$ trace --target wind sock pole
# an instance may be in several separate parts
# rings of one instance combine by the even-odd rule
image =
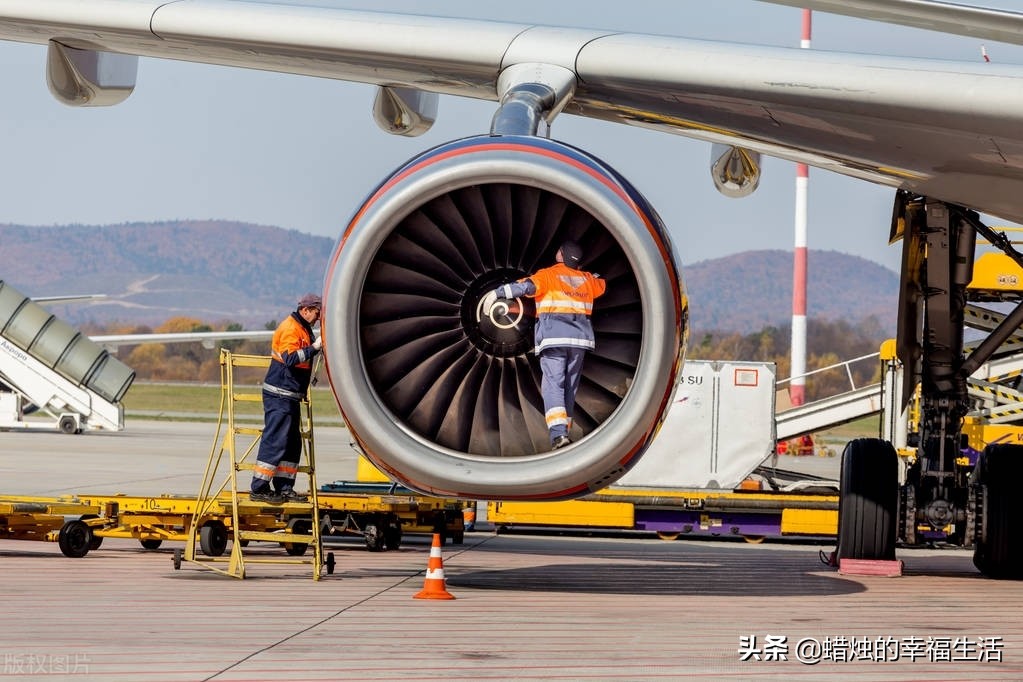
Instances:
[[[806,164],[797,163],[796,185],[793,288],[793,307],[791,329],[791,359],[789,396],[793,406],[805,404],[805,388],[807,329],[806,303],[807,295],[807,220],[808,186],[808,168]],[[811,10],[805,9],[802,12],[802,37],[800,47],[809,50],[811,34]]]

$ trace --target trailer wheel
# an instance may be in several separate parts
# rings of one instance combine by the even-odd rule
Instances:
[[[387,550],[394,551],[399,550],[402,539],[402,530],[400,526],[400,520],[394,520],[384,529],[384,544]]]
[[[986,446],[978,463],[980,471],[980,481],[984,491],[984,512],[981,519],[981,531],[977,538],[973,561],[975,566],[986,576],[997,579],[1023,579],[1023,547],[1020,542],[1022,538],[1019,529],[1023,520],[1023,512],[1018,502],[1018,492],[1013,489],[1023,474],[1023,446],[1011,444],[994,444]]]
[[[155,550],[159,548],[162,544],[162,539],[141,539],[140,543],[142,547],[148,550]]]
[[[311,532],[311,521],[307,519],[291,519],[288,523],[288,529],[293,533],[307,535]],[[308,549],[309,543],[285,542],[283,545],[288,555],[295,556],[303,556]]]
[[[65,415],[60,418],[58,425],[60,431],[65,434],[72,435],[79,431],[78,430],[75,418],[69,415]]]
[[[173,553],[172,560],[173,566],[175,570],[180,570],[182,561],[182,549],[179,548],[175,548]]]
[[[384,550],[385,546],[385,534],[381,530],[378,524],[374,522],[366,525],[364,531],[364,538],[368,550],[372,552],[379,552]]]
[[[212,557],[218,557],[223,555],[226,549],[228,541],[228,534],[225,525],[220,520],[208,520],[200,529],[200,549],[206,555]]]
[[[896,521],[898,498],[898,484],[897,455],[889,442],[878,439],[861,438],[848,442],[842,454],[840,484],[837,557],[841,558],[875,560],[895,560]]]
[[[91,538],[89,547],[90,551],[99,549],[103,542],[104,538],[96,534],[94,530],[90,527]],[[80,517],[83,522],[91,519],[99,518],[98,515],[92,514],[88,514]]]
[[[334,572],[336,563],[335,558],[333,552],[327,552],[325,563],[327,574],[331,576]]]
[[[75,558],[82,558],[89,552],[92,541],[92,532],[89,526],[81,520],[73,520],[65,523],[60,530],[58,537],[58,544],[63,554],[68,557]]]

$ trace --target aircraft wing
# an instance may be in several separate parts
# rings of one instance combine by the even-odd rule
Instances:
[[[127,62],[102,61],[113,53],[185,60],[331,78],[492,100],[502,97],[501,75],[511,66],[551,65],[571,72],[573,92],[563,111],[728,144],[961,204],[1011,220],[1023,221],[1016,185],[1023,173],[1023,71],[1006,65],[950,62],[821,52],[593,30],[238,1],[190,0],[168,3],[157,0],[6,0],[0,7],[0,39],[51,45],[50,88],[57,91],[69,73],[99,63],[98,80],[129,92],[135,81]],[[1023,15],[919,0],[838,2],[787,2],[889,21],[1019,42]],[[79,86],[69,93],[87,103],[106,103]]]
[[[1023,44],[1023,15],[1010,11],[926,0],[760,0],[769,3],[808,9],[952,34],[1015,44]]]

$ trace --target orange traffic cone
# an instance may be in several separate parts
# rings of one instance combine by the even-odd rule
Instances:
[[[413,596],[417,599],[438,599],[447,600],[456,599],[446,589],[443,567],[443,562],[441,550],[441,537],[439,533],[434,533],[428,563],[423,590]]]

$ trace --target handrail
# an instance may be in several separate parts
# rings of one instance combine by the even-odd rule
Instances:
[[[776,386],[780,386],[790,382],[796,378],[803,378],[827,371],[839,368],[844,367],[850,383],[850,390],[856,390],[857,388],[850,367],[851,364],[880,356],[880,352],[873,353],[837,363],[826,367],[820,368],[792,377],[781,379],[776,381]]]

